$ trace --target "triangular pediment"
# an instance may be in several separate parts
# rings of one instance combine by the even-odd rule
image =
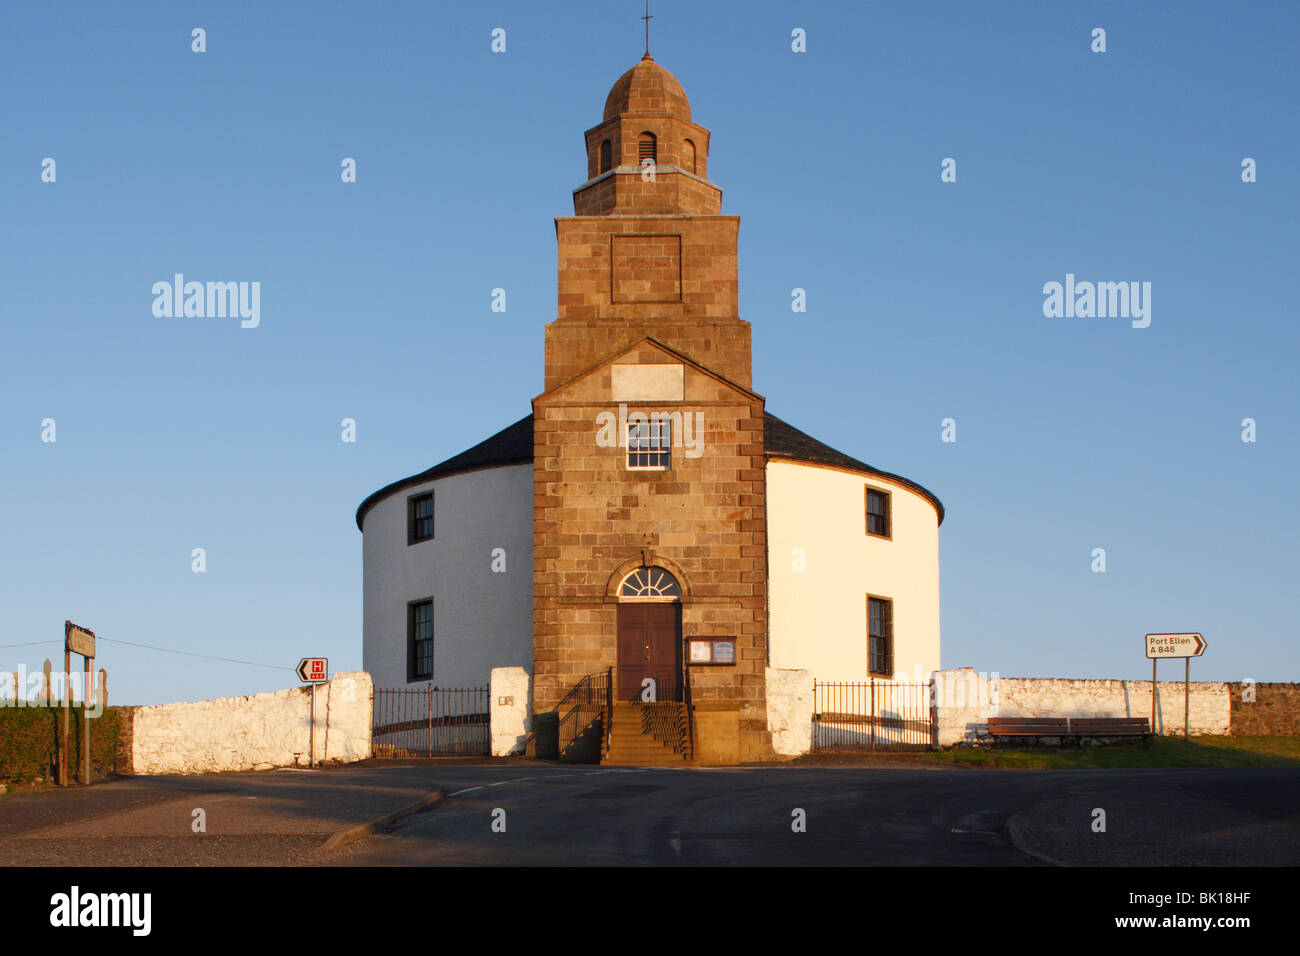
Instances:
[[[657,402],[667,404],[679,402],[764,402],[762,396],[696,362],[679,352],[650,337],[642,338],[533,399],[533,405],[602,404],[625,402]]]

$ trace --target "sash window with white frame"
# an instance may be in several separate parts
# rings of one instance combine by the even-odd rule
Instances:
[[[655,418],[642,422],[628,422],[627,427],[627,469],[632,470],[667,470],[671,465],[672,430],[670,420],[666,418]]]

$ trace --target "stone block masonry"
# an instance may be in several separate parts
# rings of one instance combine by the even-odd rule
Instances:
[[[1300,683],[1255,683],[1235,682],[1228,685],[1231,699],[1231,734],[1236,735],[1300,735]]]
[[[682,365],[681,357],[647,340],[613,357],[603,366],[534,402],[534,714],[551,710],[582,676],[602,672],[617,663],[618,583],[622,575],[643,564],[668,567],[681,584],[681,638],[728,637],[735,639],[735,663],[725,667],[686,667],[703,760],[720,763],[756,759],[770,753],[764,698],[766,651],[766,529],[762,398],[688,364],[681,385],[684,401],[653,406],[701,413],[705,424],[702,455],[690,458],[674,448],[671,470],[628,471],[625,448],[603,446],[598,440],[597,421],[612,409],[612,365],[660,368],[666,363]],[[731,712],[727,715],[701,716],[712,710]]]
[[[750,325],[738,318],[738,217],[720,214],[721,191],[706,179],[709,131],[692,121],[686,96],[677,80],[647,56],[618,80],[607,99],[602,122],[586,134],[588,181],[574,191],[574,216],[557,217],[557,317],[546,327],[544,393],[534,399],[533,698],[535,749],[541,753],[545,716],[584,675],[619,670],[619,679],[640,680],[646,674],[620,640],[619,581],[638,567],[660,566],[677,579],[681,591],[671,637],[682,659],[691,640],[722,637],[735,652],[729,661],[667,664],[693,710],[695,758],[704,763],[735,763],[771,756],[771,738],[766,714],[767,600],[764,399],[752,390]],[[654,403],[648,410],[676,417],[671,456],[658,449],[653,462],[628,460],[624,423],[612,442],[602,438],[596,424],[636,395]],[[645,644],[644,659],[664,667],[664,621]],[[687,449],[685,422],[693,428]]]
[[[652,337],[747,389],[752,385],[750,324],[738,318],[737,252],[739,217],[716,216],[681,218],[573,217],[556,219],[559,248],[558,318],[545,329],[545,389],[551,390],[643,337]]]

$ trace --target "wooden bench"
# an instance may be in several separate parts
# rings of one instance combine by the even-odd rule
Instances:
[[[1147,718],[1108,717],[1092,718],[1052,717],[1048,718],[994,717],[988,719],[988,729],[995,742],[1000,738],[1032,738],[1036,741],[1043,737],[1055,737],[1063,740],[1073,740],[1080,746],[1083,738],[1141,737],[1144,747],[1149,745],[1151,731]]]

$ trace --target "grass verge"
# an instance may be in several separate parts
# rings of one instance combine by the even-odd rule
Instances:
[[[1024,769],[1069,769],[1073,768],[1126,769],[1181,767],[1232,768],[1300,767],[1300,736],[1192,736],[1188,742],[1176,737],[1154,738],[1146,749],[1137,740],[1073,748],[1000,746],[975,749],[964,748],[916,754],[919,759],[975,768]]]

